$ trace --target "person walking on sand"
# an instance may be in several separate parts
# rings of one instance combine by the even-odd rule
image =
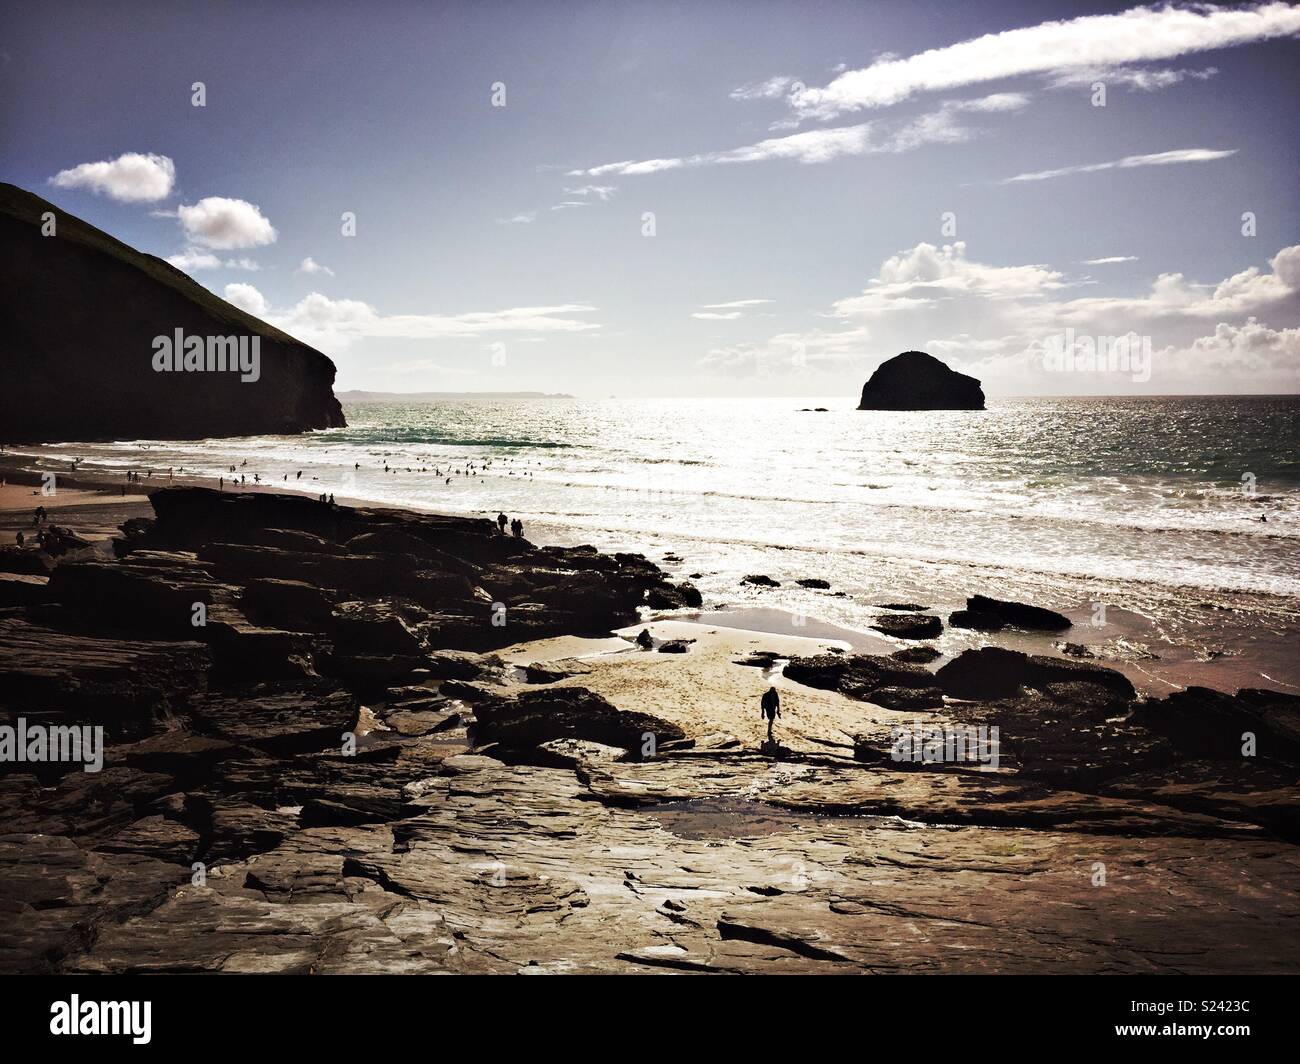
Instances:
[[[505,534],[508,518],[503,512],[499,512],[497,516],[496,520],[500,533]]]
[[[515,538],[522,538],[523,532],[523,524],[521,520],[516,518],[511,521],[510,525],[512,533]]]
[[[775,719],[780,716],[780,702],[779,695],[774,686],[770,686],[768,690],[763,694],[761,701],[761,710],[767,721],[767,743],[774,743],[773,727]]]

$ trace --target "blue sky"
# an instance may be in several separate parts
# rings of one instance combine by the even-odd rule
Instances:
[[[590,395],[853,395],[878,362],[906,348],[922,348],[983,379],[990,394],[1300,391],[1300,153],[1295,126],[1300,8],[1283,3],[1233,9],[1027,3],[312,3],[62,3],[10,4],[0,36],[0,174],[144,250],[172,259],[200,282],[328,352],[340,367],[338,386],[404,391],[534,389]],[[1148,373],[1047,370],[1040,352],[1067,328],[1083,338],[1129,334],[1152,352]],[[356,236],[341,234],[342,213],[356,214]],[[202,81],[207,106],[192,106],[192,84]]]

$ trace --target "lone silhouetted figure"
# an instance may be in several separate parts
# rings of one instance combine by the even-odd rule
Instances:
[[[501,533],[505,534],[508,518],[503,512],[499,512],[496,519],[497,524]]]
[[[761,701],[762,714],[767,718],[767,740],[770,744],[775,742],[773,732],[774,720],[780,716],[780,701],[779,696],[774,686],[770,686],[767,692],[763,694]]]

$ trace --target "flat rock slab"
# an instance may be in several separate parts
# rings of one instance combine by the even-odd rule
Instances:
[[[486,757],[450,758],[443,772],[406,788],[416,814],[395,824],[299,829],[270,851],[212,869],[205,887],[176,885],[160,905],[104,922],[92,943],[67,957],[67,971],[353,972],[944,972],[1115,973],[1294,972],[1295,893],[1300,889],[1300,865],[1291,846],[1231,839],[1139,838],[1050,831],[1009,832],[979,827],[914,827],[889,818],[794,816],[776,832],[697,838],[667,830],[649,813],[599,802],[571,770],[504,766]]]

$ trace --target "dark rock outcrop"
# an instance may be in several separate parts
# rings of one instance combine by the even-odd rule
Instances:
[[[1131,682],[1119,671],[1082,661],[1027,654],[998,647],[984,647],[977,649],[969,649],[937,670],[933,677],[947,695],[967,699],[993,699],[1014,696],[1024,687],[1042,690],[1053,684],[1085,684],[1098,686],[1123,701],[1135,698],[1135,692]]]
[[[994,614],[964,609],[955,611],[949,615],[948,624],[951,628],[991,632],[997,632],[1007,627],[1007,622],[1002,618]]]
[[[1169,738],[1181,752],[1191,757],[1240,761],[1244,756],[1300,764],[1300,696],[1262,689],[1242,689],[1234,696],[1195,685],[1159,700],[1153,699],[1139,703],[1133,714],[1135,721]],[[1244,755],[1243,747],[1252,743],[1254,754]]]
[[[1000,600],[978,594],[968,597],[963,627],[978,628],[988,625],[994,618],[1008,625],[1028,630],[1059,631],[1072,627],[1072,623],[1067,617],[1053,610],[1012,601]]]
[[[783,673],[786,678],[810,687],[837,691],[849,697],[866,701],[872,700],[873,692],[883,688],[925,689],[935,687],[935,675],[919,665],[889,657],[862,654],[848,655],[822,654],[813,656],[792,658],[786,665]]]
[[[480,743],[496,742],[510,748],[533,747],[558,739],[578,739],[630,750],[639,750],[649,735],[654,737],[655,744],[685,738],[680,727],[649,714],[620,711],[599,695],[582,688],[555,688],[526,691],[513,698],[490,698],[476,704],[475,739]]]
[[[209,437],[290,433],[345,425],[341,407],[332,390],[336,367],[325,355],[224,301],[166,262],[139,252],[41,198],[12,185],[0,184],[0,356],[5,386],[0,392],[0,419],[7,441]],[[154,372],[154,337],[174,337],[178,328],[187,337],[243,337],[260,343],[259,379],[242,381],[237,371]],[[54,235],[41,235],[45,215],[54,218]]]
[[[894,652],[890,656],[896,660],[913,664],[928,664],[941,656],[940,652],[932,646],[926,645],[920,645],[906,647]]]
[[[925,614],[904,613],[881,615],[872,622],[871,627],[875,630],[891,636],[910,639],[923,639],[934,638],[941,634],[943,626],[940,618]]]
[[[908,351],[887,360],[878,367],[863,388],[858,410],[985,410],[985,398],[978,380],[950,369],[945,363],[924,352]]]

